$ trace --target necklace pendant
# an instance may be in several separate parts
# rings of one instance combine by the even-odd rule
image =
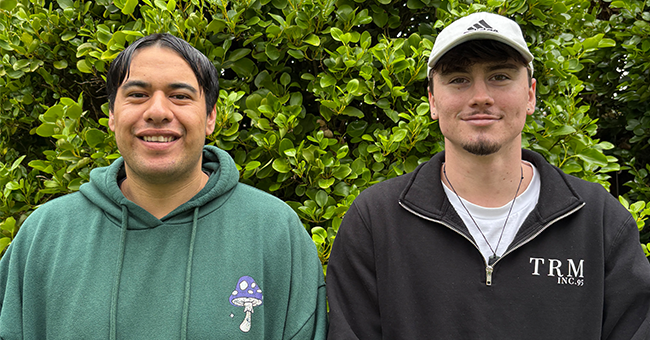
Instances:
[[[488,265],[490,266],[495,265],[493,264],[501,258],[495,254],[491,255],[488,260]]]

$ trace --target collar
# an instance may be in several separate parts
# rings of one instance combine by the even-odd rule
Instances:
[[[538,204],[525,221],[512,244],[533,235],[553,221],[582,205],[584,201],[578,194],[569,181],[569,175],[564,174],[560,169],[550,164],[538,153],[528,150],[522,150],[522,159],[531,163],[537,168],[540,175],[541,187]],[[437,154],[429,161],[419,166],[410,174],[410,178],[400,195],[399,202],[404,207],[428,218],[445,224],[468,236],[468,230],[445,195],[440,179],[441,173],[441,168],[445,155],[444,151]]]

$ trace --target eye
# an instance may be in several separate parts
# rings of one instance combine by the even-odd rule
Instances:
[[[492,76],[493,81],[494,80],[499,81],[509,80],[511,78],[508,75],[504,74],[499,74]]]
[[[466,78],[462,78],[461,77],[457,78],[452,78],[449,82],[449,84],[458,84],[456,85],[464,84],[469,82]]]
[[[145,98],[147,95],[145,93],[139,92],[131,92],[133,93],[128,93],[127,96],[133,98]]]
[[[170,96],[172,99],[181,100],[187,100],[192,98],[188,95],[184,94],[174,94]]]

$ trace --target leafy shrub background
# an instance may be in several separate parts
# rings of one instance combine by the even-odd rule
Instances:
[[[108,64],[124,47],[141,36],[156,32],[169,32],[185,39],[211,59],[222,74],[215,132],[208,141],[231,153],[240,171],[241,180],[276,195],[292,206],[315,241],[324,267],[343,215],[359,192],[373,184],[410,171],[444,148],[437,123],[430,120],[426,92],[426,62],[436,34],[459,16],[478,11],[490,11],[509,16],[520,23],[535,55],[535,75],[538,81],[538,107],[524,130],[524,147],[535,150],[568,173],[606,186],[635,215],[647,255],[650,229],[645,227],[650,198],[648,145],[650,141],[649,76],[650,58],[650,15],[641,1],[535,0],[526,1],[400,0],[196,0],[188,1],[140,0],[88,1],[0,0],[0,199],[0,251],[8,245],[29,213],[48,200],[78,189],[93,168],[107,165],[119,155],[107,124],[107,106],[103,83]]]

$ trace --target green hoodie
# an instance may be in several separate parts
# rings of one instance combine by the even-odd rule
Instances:
[[[327,326],[325,291],[322,270],[314,245],[294,212],[278,198],[238,182],[238,172],[233,161],[227,153],[215,147],[205,146],[202,169],[211,175],[208,183],[196,196],[160,220],[124,197],[118,186],[118,179],[124,176],[122,159],[116,160],[111,166],[92,170],[90,182],[81,186],[80,192],[67,195],[44,204],[27,219],[0,262],[0,338],[5,339],[299,339],[324,339]]]

